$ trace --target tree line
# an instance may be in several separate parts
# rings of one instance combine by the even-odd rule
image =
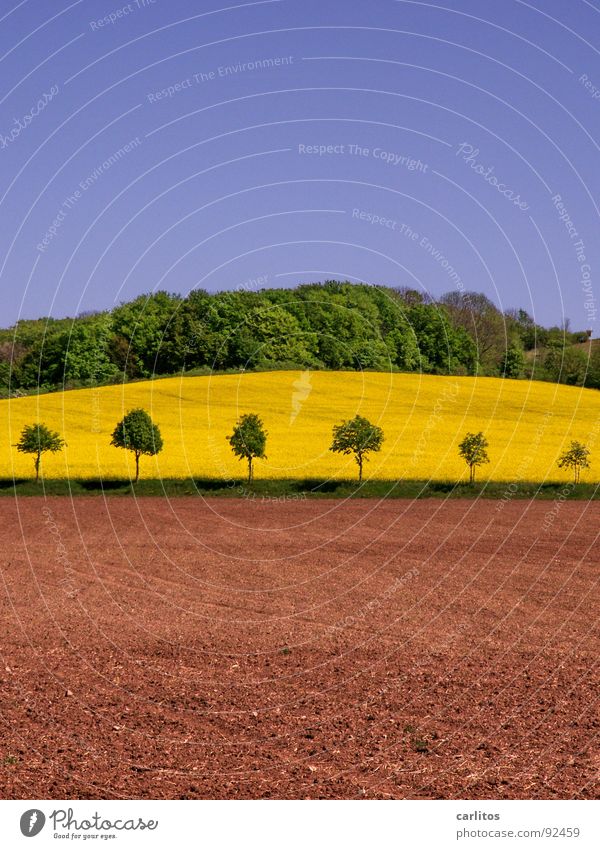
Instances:
[[[116,426],[111,436],[111,445],[133,452],[135,459],[135,484],[139,481],[141,456],[155,456],[164,449],[160,430],[146,410],[138,408],[129,411]],[[332,441],[329,450],[342,455],[352,455],[358,467],[358,484],[362,483],[364,463],[369,459],[369,455],[380,451],[384,441],[384,430],[359,414],[333,426]],[[254,460],[266,460],[266,447],[268,434],[259,415],[255,413],[245,413],[239,419],[227,439],[235,456],[247,463],[249,485],[254,479]],[[36,483],[40,480],[41,459],[44,453],[56,453],[65,447],[66,442],[58,432],[52,430],[42,423],[35,423],[24,427],[16,447],[19,452],[33,455]],[[474,484],[476,468],[490,462],[487,450],[489,443],[483,432],[474,433],[468,432],[458,446],[458,452],[468,467],[470,484]],[[584,444],[573,440],[569,447],[557,459],[557,467],[572,469],[574,476],[574,484],[579,484],[581,471],[590,467],[590,451]]]
[[[345,370],[392,370],[438,374],[498,376],[546,380],[600,388],[600,346],[586,347],[587,331],[572,333],[567,327],[542,328],[524,309],[501,312],[483,293],[453,291],[436,300],[416,290],[331,281],[288,289],[236,290],[213,294],[196,289],[186,297],[161,291],[123,303],[108,312],[83,314],[74,319],[23,320],[0,332],[0,396],[8,397],[30,392],[83,387],[188,372],[298,368]]]

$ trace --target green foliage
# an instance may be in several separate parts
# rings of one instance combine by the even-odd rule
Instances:
[[[557,459],[557,464],[559,468],[568,468],[573,470],[574,476],[574,483],[578,484],[580,480],[580,471],[590,467],[590,463],[589,459],[591,452],[586,446],[578,441],[574,440],[571,443],[569,448]]]
[[[16,370],[20,385],[26,388],[53,386],[68,388],[73,385],[88,385],[113,379],[117,374],[117,368],[111,361],[109,355],[109,345],[112,335],[112,320],[109,313],[73,321],[40,338],[36,339]]]
[[[554,382],[578,386],[584,386],[588,365],[588,358],[585,352],[579,348],[565,347],[561,344],[552,344],[546,351],[543,364],[547,379]]]
[[[36,482],[39,482],[39,477],[41,458],[45,452],[55,453],[63,449],[66,443],[59,433],[51,430],[44,423],[35,423],[24,427],[22,431],[16,447],[19,452],[34,455],[34,465],[36,476]]]
[[[12,380],[12,370],[10,361],[7,361],[0,359],[0,397],[8,397]]]
[[[477,433],[468,432],[462,441],[459,445],[459,454],[465,461],[469,468],[471,485],[475,480],[475,468],[489,462],[489,458],[487,453],[488,441],[481,431]]]
[[[297,319],[282,307],[277,305],[256,306],[249,311],[234,336],[238,361],[246,367],[263,366],[273,362],[294,362],[301,366],[315,365],[315,359],[313,352],[316,348],[316,334],[303,332]]]
[[[600,389],[600,345],[596,343],[592,345],[591,350],[587,364],[587,371],[585,381],[585,386],[591,388]]]
[[[111,312],[79,316],[74,319],[20,321],[12,328],[0,331],[0,394],[6,396],[22,390],[31,392],[99,384],[126,379],[140,379],[200,369],[208,371],[262,370],[282,367],[419,371],[437,374],[501,374],[514,377],[532,373],[530,360],[522,371],[517,352],[536,349],[535,378],[600,388],[600,362],[586,374],[585,350],[570,347],[585,334],[569,332],[565,327],[540,328],[524,310],[512,310],[503,315],[484,294],[449,292],[437,302],[423,292],[333,280],[286,289],[242,290],[215,293],[195,289],[186,297],[161,291],[121,304]]]
[[[150,377],[156,373],[161,373],[160,353],[165,340],[165,334],[181,302],[181,297],[160,291],[147,296],[140,296],[131,302],[122,304],[113,311],[113,332],[127,343],[127,361],[131,359],[139,376]],[[123,370],[128,371],[126,366]]]
[[[114,429],[111,440],[111,445],[131,451],[135,454],[136,468],[135,483],[139,481],[139,460],[142,455],[152,456],[157,454],[163,449],[163,440],[158,426],[154,424],[149,414],[142,408],[130,410]]]
[[[112,332],[110,319],[103,322],[92,322],[84,324],[75,324],[69,333],[63,335],[62,340],[64,347],[64,379],[66,383],[73,381],[87,382],[91,383],[102,382],[115,376],[116,368],[110,361],[108,354],[108,342]]]
[[[322,285],[306,285],[287,293],[286,309],[294,315],[303,331],[311,334],[313,352],[318,362],[332,369],[348,369],[367,368],[384,369],[389,368],[389,357],[381,332],[377,309],[370,297],[369,291],[372,287],[358,286],[330,281]]]
[[[235,426],[231,435],[227,437],[232,449],[233,453],[241,459],[248,460],[248,483],[253,481],[253,459],[266,459],[265,450],[268,435],[264,428],[263,422],[257,414],[252,413],[242,415]]]
[[[364,417],[357,415],[353,418],[333,427],[333,439],[330,450],[335,453],[340,453],[345,455],[354,454],[359,470],[359,482],[362,482],[364,460],[368,459],[368,453],[380,451],[384,438],[383,430],[370,422]]]
[[[513,346],[507,349],[501,362],[500,367],[500,376],[507,378],[517,379],[522,377],[525,363],[523,352],[519,347]]]
[[[510,310],[505,314],[508,335],[516,335],[523,349],[527,351],[535,349],[541,342],[539,338],[541,333],[545,329],[538,327],[532,317],[522,308],[517,310]]]
[[[416,336],[411,327],[407,324],[399,324],[399,326],[393,328],[386,336],[385,342],[387,346],[390,361],[403,371],[414,371],[418,370],[420,361],[420,354]]]
[[[266,502],[282,501],[291,502],[308,499],[340,499],[355,498],[398,499],[415,499],[487,498],[499,501],[506,495],[506,481],[492,481],[471,485],[448,480],[395,480],[373,479],[363,482],[360,487],[353,486],[344,480],[303,479],[262,479],[253,481],[252,498]],[[128,479],[49,479],[45,481],[44,493],[48,496],[120,498],[134,495],[138,497],[224,497],[248,496],[247,485],[244,480],[232,481],[221,478],[203,479],[175,478],[144,478],[134,487]],[[516,499],[533,499],[551,502],[557,500],[600,501],[600,488],[594,483],[580,483],[567,489],[562,481],[521,481],[512,497]],[[39,496],[39,487],[34,481],[18,480],[0,477],[0,498]]]
[[[421,357],[421,370],[438,374],[474,374],[477,366],[477,349],[473,339],[464,328],[452,324],[445,308],[437,305],[425,304],[418,304],[407,309],[408,319],[416,337]]]

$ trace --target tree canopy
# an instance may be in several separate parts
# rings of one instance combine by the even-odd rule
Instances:
[[[353,418],[333,427],[333,440],[330,448],[332,452],[346,455],[353,454],[359,470],[359,482],[362,482],[364,461],[368,458],[368,454],[380,451],[385,437],[382,428],[373,424],[367,419],[356,414]]]
[[[399,370],[439,374],[479,374],[537,378],[600,388],[600,349],[585,346],[586,332],[571,333],[566,327],[542,328],[523,309],[501,312],[484,293],[453,291],[436,300],[416,290],[330,280],[291,288],[210,292],[194,290],[185,297],[164,291],[140,296],[107,312],[83,314],[73,319],[46,319],[19,321],[14,327],[0,330],[0,395],[78,387],[192,371],[255,370],[282,368]]]
[[[584,444],[574,439],[570,444],[569,448],[562,453],[557,462],[558,468],[568,468],[573,470],[575,484],[579,484],[581,470],[591,467],[589,459],[591,452]]]
[[[39,478],[41,459],[42,455],[47,452],[51,453],[55,453],[61,450],[66,444],[64,440],[58,432],[50,430],[44,423],[34,423],[36,424],[26,425],[23,429],[16,447],[19,452],[30,454],[34,455],[34,465],[36,477],[36,482],[39,482]]]
[[[227,438],[235,455],[248,462],[248,483],[253,481],[253,459],[265,459],[266,440],[268,435],[259,416],[253,413],[249,413],[241,416],[233,429],[233,433]]]
[[[115,428],[112,435],[111,444],[115,447],[122,448],[133,452],[135,457],[135,483],[139,481],[139,460],[142,455],[152,456],[157,454],[163,449],[163,442],[159,427],[153,421],[149,414],[143,408],[137,408],[128,412]]]
[[[468,432],[462,441],[459,446],[459,454],[465,461],[469,469],[470,477],[470,483],[474,483],[475,479],[475,468],[490,462],[489,457],[487,453],[488,441],[481,431],[477,433]]]

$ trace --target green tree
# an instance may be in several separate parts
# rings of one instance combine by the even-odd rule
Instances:
[[[29,387],[39,386],[56,387],[77,383],[94,383],[110,379],[116,376],[117,369],[110,360],[108,349],[112,334],[110,314],[102,314],[97,316],[88,316],[63,322],[57,327],[50,325],[47,334],[34,342],[20,363],[19,370],[20,378],[23,385]]]
[[[591,346],[589,355],[588,368],[585,381],[585,386],[597,389],[600,389],[600,345],[598,344],[598,340],[594,340]]]
[[[60,334],[57,347],[59,356],[56,365],[60,382],[68,383],[74,381],[96,383],[116,376],[116,368],[110,361],[108,354],[108,346],[112,333],[110,317],[106,315],[93,320],[87,320],[83,322],[74,322],[72,327]]]
[[[517,379],[522,376],[525,363],[523,352],[518,346],[511,346],[506,351],[500,364],[500,376],[507,378]]]
[[[163,449],[163,442],[159,428],[152,420],[149,414],[142,408],[130,410],[117,425],[112,435],[111,445],[131,451],[135,454],[136,470],[135,483],[139,481],[139,460],[142,455],[152,456],[157,454]]]
[[[43,423],[36,423],[24,427],[21,433],[19,441],[16,445],[17,450],[20,452],[34,455],[34,464],[36,475],[36,483],[39,482],[39,476],[42,454],[47,452],[55,453],[61,450],[66,444],[64,440],[59,433],[51,430]]]
[[[571,442],[569,449],[564,452],[558,459],[557,464],[560,468],[569,468],[573,469],[574,477],[574,485],[580,482],[580,471],[590,467],[589,457],[591,453],[589,449],[583,444],[575,440]]]
[[[124,338],[127,343],[127,359],[132,358],[141,377],[150,377],[161,368],[161,353],[165,340],[165,332],[181,304],[181,296],[161,291],[147,295],[143,295],[130,302],[122,304],[113,310],[113,328],[116,335]],[[129,372],[128,364],[122,370]]]
[[[312,284],[301,286],[296,291],[286,292],[286,310],[295,316],[307,338],[312,351],[320,362],[329,368],[374,368],[384,370],[389,368],[390,353],[381,336],[380,327],[381,320],[373,296],[376,288],[332,281],[328,281],[324,284]]]
[[[257,414],[251,413],[242,415],[235,426],[231,435],[227,438],[235,455],[242,459],[246,459],[248,463],[248,483],[253,481],[253,459],[266,459],[265,450],[268,435],[264,428],[263,422]]]
[[[401,369],[405,371],[413,371],[419,369],[419,350],[414,332],[407,324],[402,323],[390,331],[384,340],[389,351],[389,356],[393,363]]]
[[[365,418],[357,415],[353,418],[333,427],[333,440],[329,450],[335,453],[340,453],[345,455],[354,454],[359,470],[359,482],[362,482],[363,470],[363,464],[369,453],[380,451],[384,438],[383,430],[370,422]]]
[[[534,319],[524,309],[510,309],[505,312],[505,316],[507,327],[507,335],[512,336],[515,332],[524,350],[528,351],[544,344],[543,338],[540,338],[540,333],[544,334],[545,330],[535,323]]]
[[[475,481],[475,468],[489,462],[489,458],[487,453],[488,441],[481,431],[477,433],[468,432],[459,446],[459,454],[465,461],[469,468],[470,476],[470,484]]]
[[[588,366],[588,358],[584,350],[574,347],[566,347],[562,345],[551,344],[545,354],[543,364],[548,379],[554,382],[580,386],[584,385]]]
[[[474,341],[464,327],[452,325],[445,307],[433,304],[417,304],[407,309],[407,317],[416,338],[420,353],[422,370],[440,374],[466,373],[473,374],[477,368],[477,349]]]
[[[287,362],[302,366],[314,364],[314,358],[309,347],[316,346],[316,334],[304,334],[296,317],[281,306],[266,303],[250,310],[232,335],[230,345],[236,351],[240,364],[249,367],[265,365],[270,363]]]

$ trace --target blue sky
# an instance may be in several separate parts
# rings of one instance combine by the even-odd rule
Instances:
[[[109,306],[159,288],[185,293],[198,286],[212,291],[243,286],[285,286],[330,278],[421,288],[435,295],[455,289],[483,291],[502,308],[523,306],[544,325],[570,318],[572,328],[595,328],[600,195],[600,8],[588,1],[455,0],[440,4],[383,0],[355,4],[338,0],[281,0],[245,4],[156,0],[55,2],[9,0],[0,11],[0,197],[3,225],[0,231],[1,324],[6,327],[20,317],[61,316]]]

